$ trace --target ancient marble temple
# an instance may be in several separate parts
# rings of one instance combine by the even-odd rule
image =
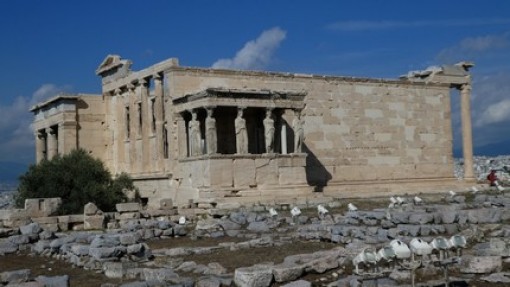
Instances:
[[[463,144],[466,182],[473,180],[470,104],[471,79],[468,70],[473,64],[463,63],[410,73],[398,79],[390,80],[284,73],[228,70],[179,66],[178,59],[172,58],[139,71],[131,71],[131,62],[116,55],[108,55],[95,72],[102,78],[102,95],[60,95],[33,107],[37,162],[81,147],[103,161],[113,174],[129,172],[149,205],[158,205],[161,198],[179,204],[196,203],[212,207],[224,204],[275,203],[303,203],[339,197],[366,196],[388,193],[407,193],[451,189],[463,185],[453,177],[452,134],[450,95],[452,89],[460,89],[460,99],[453,95],[452,100],[461,102]]]

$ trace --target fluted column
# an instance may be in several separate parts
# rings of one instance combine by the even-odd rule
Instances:
[[[40,131],[37,131],[35,135],[36,149],[36,163],[38,163],[45,158],[46,146],[46,135],[44,130]]]
[[[149,89],[148,82],[144,79],[140,79],[139,82],[140,87],[141,103],[141,115],[142,119],[141,124],[142,149],[142,172],[147,172],[150,168],[150,145],[148,136],[150,127],[148,108],[148,99]]]
[[[131,172],[135,172],[137,167],[136,154],[136,149],[137,127],[137,121],[138,119],[136,102],[135,87],[132,83],[127,85],[128,101],[130,109],[129,127],[130,131],[128,139],[129,140],[128,155],[127,160],[129,168],[127,169]]]
[[[473,162],[473,155],[472,132],[471,115],[470,108],[470,104],[471,84],[465,84],[460,87],[461,99],[461,113],[462,135],[463,154],[464,160],[464,179],[474,179]]]
[[[47,159],[50,160],[56,155],[57,155],[57,149],[58,145],[57,136],[57,132],[55,129],[51,128],[47,128],[46,130],[47,138]]]
[[[164,155],[164,141],[163,137],[164,133],[163,131],[164,117],[163,112],[164,114],[163,89],[163,83],[161,74],[156,74],[153,76],[154,82],[154,90],[155,96],[154,107],[156,130],[156,145],[157,151],[158,165]]]

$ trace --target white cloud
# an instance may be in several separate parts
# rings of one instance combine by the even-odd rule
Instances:
[[[510,99],[505,99],[498,102],[490,105],[482,112],[480,117],[477,119],[476,124],[477,127],[483,126],[488,124],[497,123],[510,120]]]
[[[326,28],[339,31],[352,31],[356,32],[360,31],[379,30],[397,29],[404,28],[414,28],[437,27],[469,27],[493,25],[501,25],[510,24],[510,19],[504,18],[495,18],[491,19],[460,19],[428,20],[406,21],[393,21],[389,20],[369,21],[360,20],[340,21],[327,25]]]
[[[275,27],[263,32],[256,40],[252,40],[246,43],[244,47],[236,53],[235,57],[231,59],[221,59],[215,62],[211,68],[247,69],[261,69],[267,66],[269,63],[273,54],[280,44],[286,37],[286,32],[278,27]]]
[[[510,33],[506,31],[506,33],[494,35],[489,35],[465,38],[455,45],[444,49],[438,53],[437,61],[443,63],[453,63],[462,60],[485,56],[492,52],[500,50],[503,51],[510,47]]]
[[[467,38],[461,41],[460,45],[459,45],[462,50],[469,51],[478,51],[476,52],[484,51],[492,49],[498,49],[508,47],[510,44],[508,37],[508,33],[501,35],[490,35],[486,36],[476,37]]]
[[[34,151],[34,137],[31,125],[33,117],[29,110],[33,105],[46,100],[62,92],[70,90],[69,86],[58,87],[52,84],[44,84],[33,93],[31,97],[18,96],[11,103],[4,106],[0,106],[0,133],[3,135],[0,140],[0,149],[2,152],[0,155],[0,161],[24,161],[33,157]]]

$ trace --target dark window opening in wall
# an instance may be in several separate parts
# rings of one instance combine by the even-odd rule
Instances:
[[[125,107],[125,125],[126,135],[126,139],[129,139],[130,137],[130,109],[129,107]]]
[[[143,208],[147,207],[148,203],[148,198],[146,197],[142,197],[141,196],[140,201],[142,208]]]
[[[168,137],[168,130],[167,125],[165,122],[163,129],[163,154],[165,159],[167,159],[169,154]]]
[[[151,127],[152,133],[155,133],[156,131],[156,123],[155,106],[155,100],[153,97],[150,101],[151,105]]]
[[[142,125],[143,121],[142,116],[142,105],[141,103],[137,103],[138,119],[138,135],[141,136],[142,132]]]

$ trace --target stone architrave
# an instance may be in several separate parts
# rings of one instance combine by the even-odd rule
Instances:
[[[302,146],[304,138],[304,133],[303,122],[300,116],[300,111],[296,110],[292,125],[294,133],[294,153],[301,153],[302,151]]]
[[[189,124],[190,133],[191,153],[192,156],[196,156],[201,155],[201,142],[200,125],[199,121],[197,121],[196,117],[198,116],[197,115],[195,111],[192,112],[192,118]]]
[[[243,110],[244,109],[240,108],[238,110],[238,114],[235,120],[236,145],[236,153],[239,154],[244,154],[248,153],[248,136],[246,126],[246,122],[244,118],[243,117]]]
[[[274,151],[274,136],[275,130],[274,125],[274,121],[272,118],[272,113],[271,109],[267,109],[266,112],[266,116],[264,120],[263,121],[264,128],[265,142],[266,153],[273,153]]]
[[[207,117],[205,121],[206,134],[207,150],[207,154],[213,154],[217,153],[217,137],[216,122],[215,118],[212,117],[213,111],[213,109],[209,108],[207,110]]]

